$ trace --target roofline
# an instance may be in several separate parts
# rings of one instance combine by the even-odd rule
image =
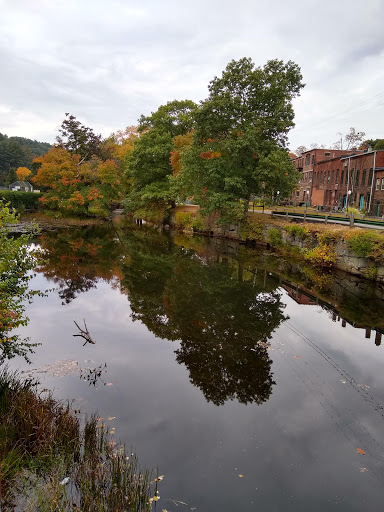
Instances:
[[[340,157],[340,161],[341,160],[359,157],[361,156],[370,155],[377,152],[382,151],[384,151],[383,149],[379,150],[373,150],[368,152],[364,152],[356,154],[347,155],[344,157]]]

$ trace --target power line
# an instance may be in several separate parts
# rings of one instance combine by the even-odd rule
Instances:
[[[336,118],[351,111],[376,99],[384,95],[384,91],[380,93],[351,107],[345,110],[332,115],[313,124],[308,127],[302,128],[301,130],[306,130],[311,129],[317,126],[327,122],[332,119]],[[373,109],[384,104],[378,104],[380,105],[375,105],[368,109],[361,112],[364,112],[365,112]],[[349,118],[352,116],[350,116],[342,120],[344,120]],[[357,112],[353,114],[356,114],[361,113]],[[300,129],[299,130],[296,131],[300,131]]]

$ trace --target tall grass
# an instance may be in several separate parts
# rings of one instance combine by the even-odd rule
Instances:
[[[46,395],[39,393],[34,381],[21,381],[18,375],[2,367],[0,375],[0,473],[1,511],[43,512],[80,510],[86,512],[151,511],[151,498],[154,494],[150,472],[140,470],[136,456],[127,451],[123,445],[117,445],[106,427],[100,425],[95,417],[81,421],[71,410],[69,406],[55,400],[50,393]]]

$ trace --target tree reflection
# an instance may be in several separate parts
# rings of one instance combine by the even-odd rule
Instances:
[[[219,405],[235,399],[242,403],[255,402],[259,404],[267,400],[272,392],[273,381],[267,343],[272,333],[285,318],[279,292],[275,290],[265,293],[259,284],[242,280],[242,273],[235,259],[226,264],[215,261],[210,258],[198,257],[195,253],[169,245],[164,241],[155,245],[136,240],[132,235],[126,238],[131,253],[130,264],[124,268],[124,283],[129,290],[133,318],[141,320],[158,337],[181,341],[180,347],[176,352],[178,362],[185,364],[189,371],[191,382],[202,390],[207,400]]]
[[[36,270],[42,272],[46,278],[52,280],[58,287],[58,293],[64,304],[68,304],[80,294],[96,287],[99,278],[113,283],[116,277],[120,278],[119,265],[121,246],[114,230],[105,226],[93,226],[88,228],[73,228],[44,234],[39,237],[39,241],[44,254],[42,263]]]

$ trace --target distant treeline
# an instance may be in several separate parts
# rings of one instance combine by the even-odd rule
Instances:
[[[17,180],[16,174],[15,172],[18,167],[28,167],[34,175],[36,171],[33,160],[36,156],[40,156],[46,153],[52,146],[51,144],[44,142],[40,142],[23,137],[13,136],[9,137],[5,134],[0,133],[0,186],[4,186]]]

